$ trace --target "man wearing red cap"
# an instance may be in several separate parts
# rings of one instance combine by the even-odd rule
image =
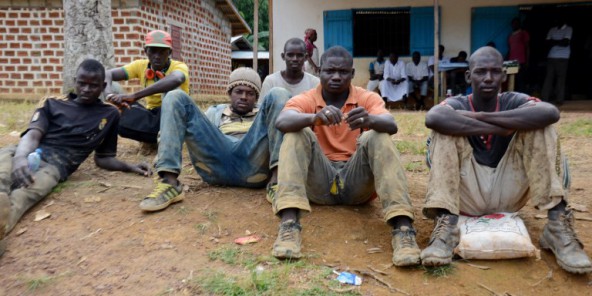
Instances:
[[[114,68],[107,72],[106,79],[107,87],[105,91],[108,100],[118,105],[128,107],[123,109],[119,127],[120,136],[148,143],[156,143],[160,125],[160,106],[168,91],[179,88],[189,95],[189,77],[188,68],[185,63],[171,59],[172,47],[172,39],[169,33],[159,30],[155,30],[148,33],[145,38],[145,52],[147,59],[138,60],[119,68]],[[138,78],[143,89],[129,94],[116,94],[112,88],[112,81],[130,80]],[[144,97],[146,102],[145,107],[136,102]]]

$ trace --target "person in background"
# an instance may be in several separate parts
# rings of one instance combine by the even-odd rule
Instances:
[[[406,72],[408,79],[408,89],[407,98],[413,95],[416,101],[415,108],[417,110],[425,109],[425,100],[427,96],[428,86],[428,68],[426,63],[421,61],[421,56],[419,52],[415,51],[412,55],[412,61],[406,64]],[[415,94],[415,89],[419,89],[420,93],[419,99]],[[407,101],[405,98],[405,105],[407,105]]]
[[[317,39],[317,33],[315,29],[310,28],[305,30],[305,35],[304,40],[306,44],[307,55],[307,59],[305,63],[305,72],[306,72],[318,77],[320,68],[319,67],[319,54],[318,49],[314,43]]]
[[[383,76],[385,65],[385,59],[382,50],[378,50],[376,59],[370,63],[369,68],[370,78],[366,89],[370,91],[374,91],[379,88],[380,84],[383,80]]]
[[[570,44],[573,30],[567,23],[564,16],[557,16],[554,21],[554,25],[549,31],[547,35],[547,44],[551,47],[548,54],[546,74],[542,91],[542,99],[548,102],[553,102],[558,105],[562,105],[566,97],[566,86],[568,65],[571,52]]]
[[[380,85],[380,91],[382,96],[385,103],[391,102],[395,102],[403,100],[406,95],[408,90],[407,81],[407,76],[405,72],[405,65],[404,61],[401,61],[396,53],[392,53],[389,55],[389,59],[385,64],[384,75],[383,73],[384,81]]]
[[[529,44],[530,40],[530,36],[528,32],[522,29],[519,18],[514,18],[511,22],[512,32],[508,38],[508,48],[507,60],[516,60],[519,65],[519,72],[516,74],[515,89],[521,92],[525,91],[525,80],[528,69],[528,63],[530,51]]]
[[[303,65],[307,58],[306,45],[304,41],[298,38],[292,38],[287,41],[284,46],[284,51],[281,55],[286,67],[285,70],[279,71],[267,76],[263,82],[263,83],[259,97],[258,104],[261,105],[265,97],[273,87],[280,87],[285,89],[292,95],[296,95],[313,88],[319,83],[319,78],[303,71]]]

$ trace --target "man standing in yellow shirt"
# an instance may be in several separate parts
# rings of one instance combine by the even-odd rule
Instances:
[[[171,59],[172,49],[172,39],[169,33],[157,29],[148,33],[145,38],[145,52],[147,59],[137,60],[122,67],[109,70],[106,74],[107,87],[105,91],[107,100],[119,105],[127,106],[123,110],[119,126],[119,136],[132,139],[142,142],[151,143],[157,143],[157,135],[160,129],[160,107],[168,92],[178,88],[189,94],[189,77],[188,68],[185,63]],[[129,94],[115,94],[111,87],[113,81],[130,80],[138,78],[143,89]],[[146,101],[146,108],[136,102],[143,97]]]

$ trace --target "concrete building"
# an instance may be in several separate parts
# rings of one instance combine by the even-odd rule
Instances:
[[[398,51],[402,59],[408,61],[412,52],[416,50],[420,51],[424,61],[433,54],[434,38],[434,0],[353,0],[331,1],[305,0],[296,1],[278,0],[270,0],[271,62],[272,68],[270,72],[281,70],[284,66],[280,61],[284,42],[293,37],[303,38],[305,29],[314,27],[318,33],[318,39],[315,43],[321,54],[327,48],[333,45],[342,45],[349,49],[354,56],[354,65],[356,73],[353,83],[363,87],[369,79],[368,66],[380,45],[393,48]],[[592,25],[592,6],[589,1],[565,0],[439,0],[439,11],[440,43],[446,46],[445,56],[456,56],[459,51],[463,50],[469,53],[493,40],[503,55],[507,52],[507,37],[511,31],[510,22],[513,17],[520,17],[531,35],[531,63],[534,77],[544,72],[544,65],[547,51],[544,42],[554,16],[560,13],[565,14],[574,30],[569,77],[571,93],[584,92],[580,88],[590,84],[591,72],[585,69],[583,61],[588,53],[584,45],[586,39],[592,37],[590,29]],[[385,45],[384,39],[390,40]],[[387,52],[389,48],[381,48]]]

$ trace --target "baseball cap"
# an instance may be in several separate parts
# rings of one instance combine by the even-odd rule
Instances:
[[[170,34],[164,31],[160,30],[153,30],[146,35],[145,40],[145,47],[156,47],[171,48],[172,46],[172,39]]]

